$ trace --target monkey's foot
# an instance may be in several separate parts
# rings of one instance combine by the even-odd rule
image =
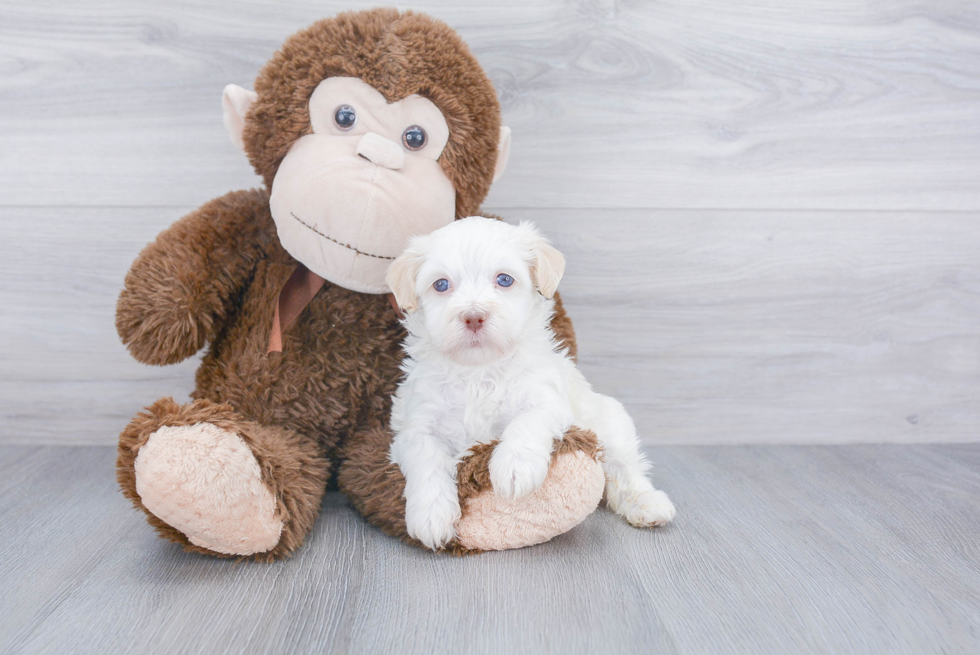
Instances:
[[[134,464],[137,493],[147,510],[164,522],[183,533],[191,544],[221,554],[247,556],[272,550],[279,542],[284,523],[278,516],[276,498],[262,481],[259,464],[249,448],[237,434],[206,422],[181,426],[164,426],[156,430],[140,448]]]
[[[573,428],[557,446],[547,478],[541,487],[527,496],[515,499],[504,498],[495,494],[491,485],[484,483],[481,490],[466,499],[462,517],[456,524],[457,539],[464,548],[476,550],[502,550],[540,544],[568,531],[580,523],[595,510],[602,497],[605,483],[604,474],[595,449],[595,437],[590,433]]]
[[[287,557],[301,546],[316,520],[331,467],[321,453],[317,441],[283,427],[260,424],[238,415],[230,405],[202,399],[181,406],[169,398],[162,398],[135,416],[120,435],[116,471],[121,490],[162,537],[182,545],[185,550],[226,557],[247,557],[266,562]]]

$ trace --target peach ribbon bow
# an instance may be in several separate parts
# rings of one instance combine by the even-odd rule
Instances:
[[[325,279],[309,270],[305,265],[299,263],[283,287],[279,294],[275,309],[272,328],[267,353],[282,352],[282,335],[292,324],[325,284]],[[388,294],[388,301],[398,316],[402,318],[403,314],[398,306],[393,294]]]

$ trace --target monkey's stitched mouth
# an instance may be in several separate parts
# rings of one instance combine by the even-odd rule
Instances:
[[[395,257],[378,255],[361,251],[352,245],[343,243],[321,232],[311,225],[307,223],[293,213],[293,212],[289,212],[291,216],[300,223],[318,235],[336,244],[353,251],[358,254],[374,258],[385,260],[392,260],[396,259]]]

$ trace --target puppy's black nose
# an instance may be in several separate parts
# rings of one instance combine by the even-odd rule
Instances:
[[[488,316],[485,312],[472,312],[465,314],[461,317],[467,328],[474,332],[481,330]]]

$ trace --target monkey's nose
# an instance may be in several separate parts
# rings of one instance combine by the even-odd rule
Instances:
[[[405,162],[405,154],[402,148],[396,143],[376,133],[368,132],[362,136],[358,142],[356,152],[360,156],[379,166],[395,170],[401,169]]]
[[[488,319],[489,315],[485,312],[474,311],[464,314],[461,319],[469,330],[476,332],[482,329],[486,320]]]

